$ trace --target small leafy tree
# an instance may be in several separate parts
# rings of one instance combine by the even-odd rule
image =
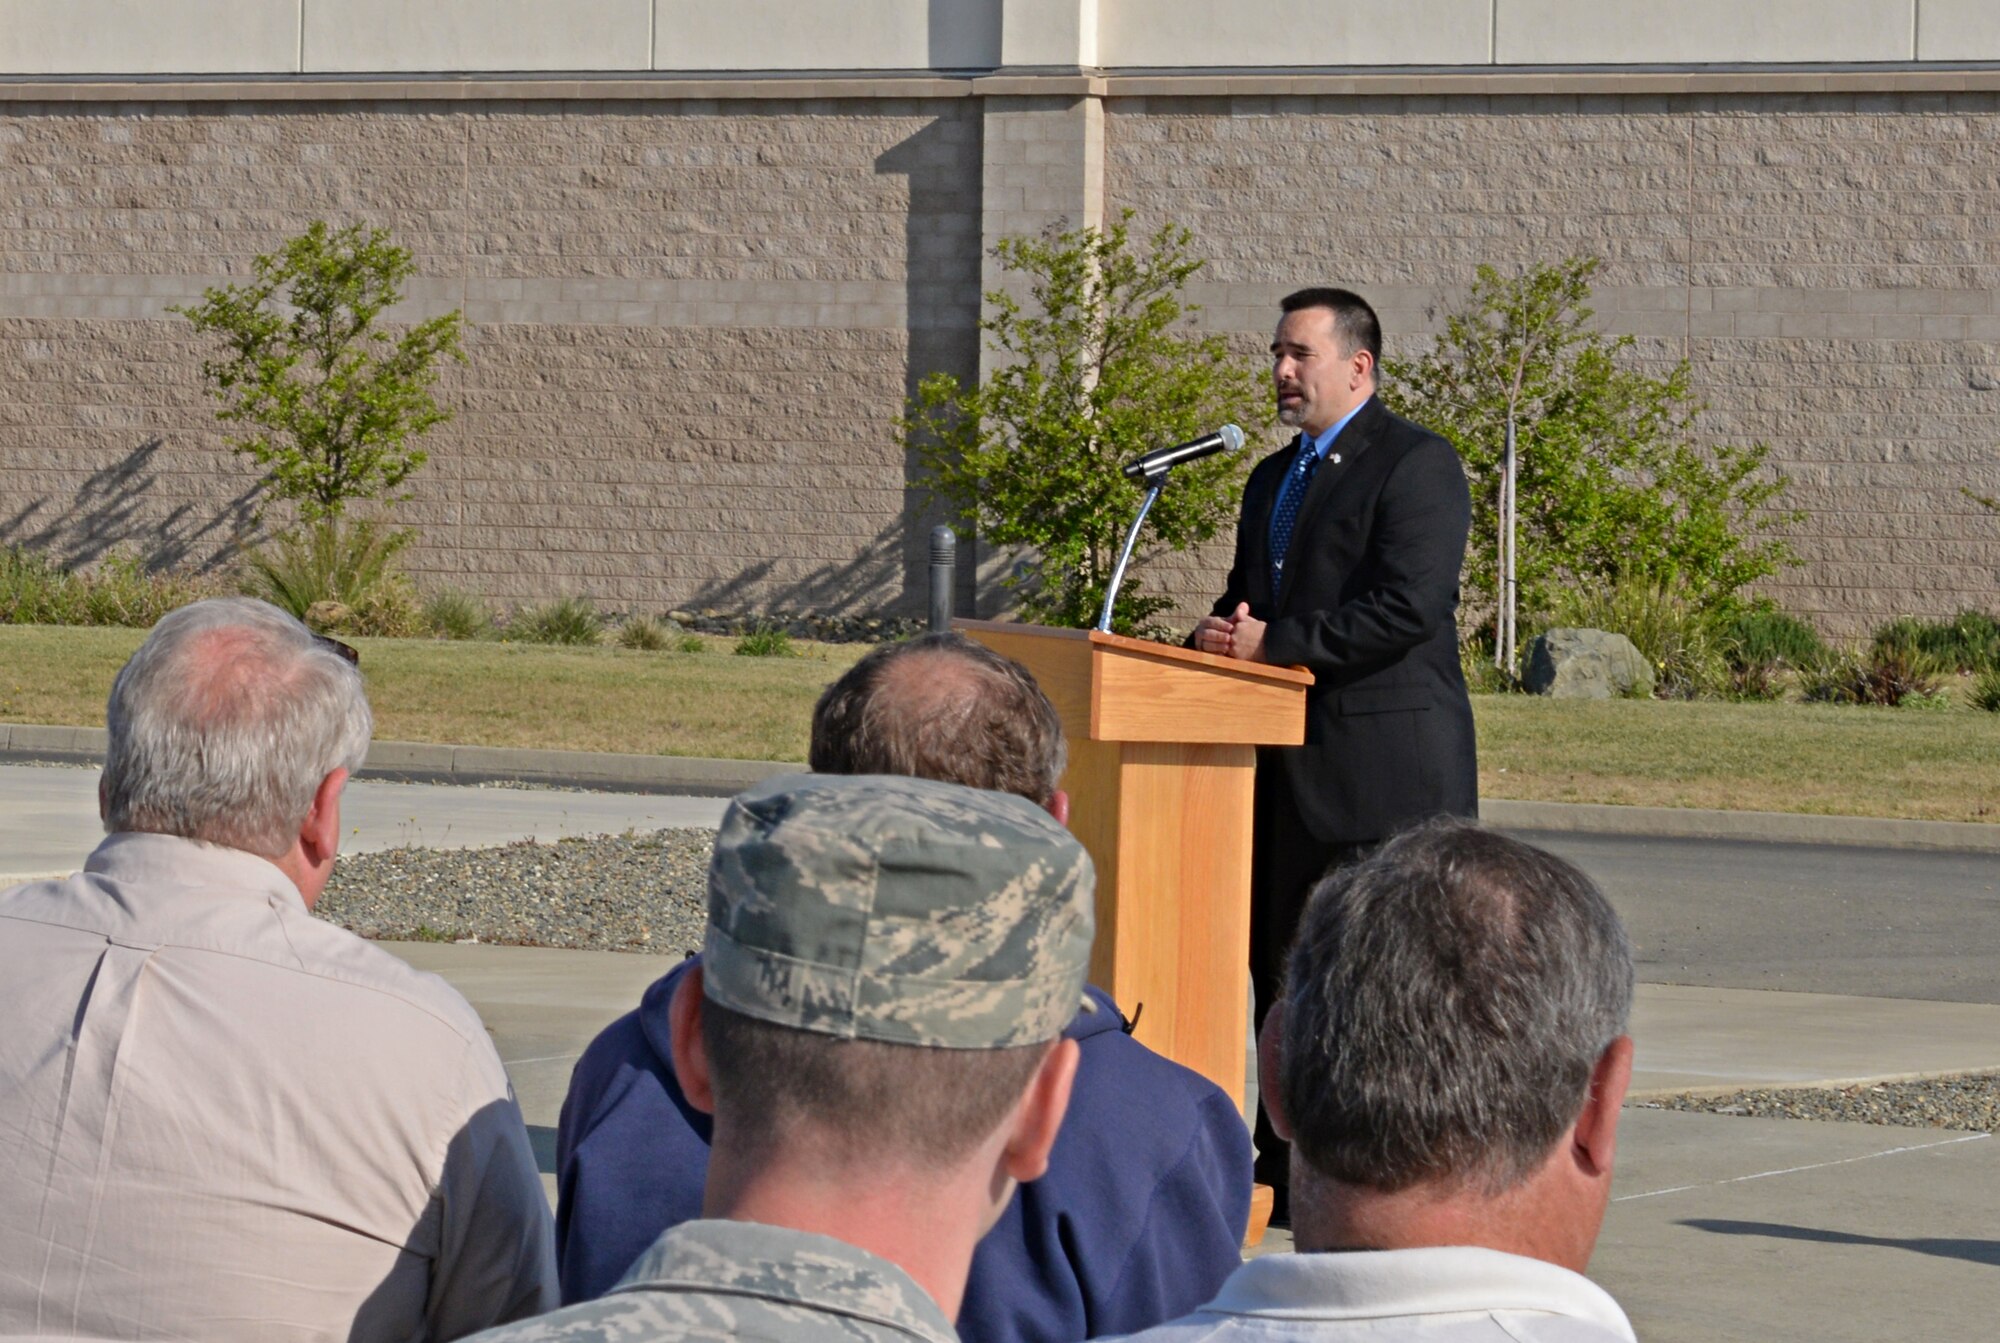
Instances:
[[[900,440],[928,468],[932,492],[993,544],[1034,548],[1028,572],[1009,580],[1028,619],[1069,626],[1093,625],[1143,489],[1121,475],[1122,464],[1152,448],[1192,438],[1233,419],[1252,431],[1269,423],[1269,399],[1257,366],[1232,354],[1222,336],[1187,331],[1182,318],[1198,309],[1180,300],[1180,290],[1204,263],[1190,254],[1191,232],[1165,223],[1141,246],[1129,238],[1129,213],[1107,229],[1084,228],[1003,239],[994,250],[1004,269],[1030,276],[1031,307],[998,290],[985,295],[990,314],[979,325],[999,365],[976,387],[944,372],[925,377],[898,423]],[[1183,550],[1207,540],[1234,518],[1244,473],[1242,461],[1222,454],[1178,467],[1148,517],[1143,549]],[[1112,621],[1120,632],[1156,632],[1149,619],[1171,603],[1127,574]]]
[[[392,244],[386,231],[358,224],[335,231],[314,220],[303,234],[287,241],[277,253],[256,257],[252,283],[209,288],[198,306],[177,308],[201,333],[221,337],[222,351],[202,364],[209,391],[222,405],[216,416],[247,430],[230,445],[266,469],[269,494],[293,505],[305,524],[337,523],[350,500],[398,500],[397,489],[428,457],[409,443],[453,414],[432,396],[441,358],[463,359],[460,311],[433,317],[393,338],[376,327],[382,313],[402,297],[401,283],[415,270],[409,251]]]
[[[1466,306],[1449,315],[1433,349],[1414,361],[1388,361],[1382,395],[1391,407],[1451,439],[1466,464],[1474,492],[1474,534],[1500,548],[1501,475],[1510,416],[1516,427],[1519,544],[1515,555],[1520,604],[1531,612],[1550,612],[1562,588],[1632,580],[1677,591],[1701,612],[1734,615],[1744,586],[1796,561],[1787,543],[1768,532],[1804,515],[1776,508],[1787,480],[1766,470],[1767,444],[1700,446],[1691,435],[1702,405],[1691,398],[1686,361],[1657,377],[1624,364],[1632,337],[1608,337],[1590,327],[1589,281],[1599,262],[1582,256],[1510,277],[1481,265]],[[1498,609],[1505,596],[1477,540],[1465,575],[1468,588]]]

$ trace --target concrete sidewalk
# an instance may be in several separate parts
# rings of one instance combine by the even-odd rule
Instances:
[[[1535,802],[1484,798],[1480,810],[1487,823],[1509,830],[1674,838],[1755,840],[1766,842],[2000,853],[2000,825],[1770,812]],[[608,791],[727,797],[771,775],[805,768],[795,763],[376,741],[360,777],[395,781],[457,784],[510,782],[581,787]],[[87,764],[102,759],[104,729],[0,723],[0,761],[46,761]]]
[[[1984,1338],[2000,1265],[2000,1144],[1983,1135],[1850,1124],[1758,1120],[1631,1108],[1623,1116],[1618,1178],[1592,1275],[1626,1305],[1641,1338],[1656,1343],[1710,1343],[1716,1339]],[[1640,985],[1635,1020],[1638,1091],[1738,1087],[2000,1068],[2000,1007]],[[553,1172],[554,1131],[573,1058],[600,1028],[635,1005],[645,986],[676,963],[674,958],[620,953],[400,943],[384,947],[455,984],[481,1011],[508,1065],[546,1171]]]
[[[714,828],[727,805],[724,798],[385,782],[358,779],[348,785],[342,800],[343,852],[368,852],[405,845],[441,848],[491,847],[523,839],[553,840],[566,837],[666,828]],[[97,769],[0,764],[0,885],[74,870],[103,837],[96,806]]]
[[[1639,984],[1632,1029],[1636,1043],[1634,1099],[1690,1091],[1725,1091],[1751,1087],[1838,1084],[2000,1069],[2000,1006]],[[635,1006],[644,988],[680,959],[633,953],[430,943],[382,943],[412,965],[444,976],[480,1010],[508,1062],[530,1124],[554,1124],[571,1065],[582,1048],[605,1024]],[[1246,1081],[1255,1081],[1246,1049]]]

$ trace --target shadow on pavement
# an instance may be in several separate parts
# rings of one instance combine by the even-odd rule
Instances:
[[[1773,1223],[1724,1219],[1685,1219],[1679,1225],[1726,1235],[1754,1235],[1819,1243],[1869,1246],[1904,1249],[1923,1254],[2000,1267],[2000,1241],[1951,1238],[1892,1238]]]

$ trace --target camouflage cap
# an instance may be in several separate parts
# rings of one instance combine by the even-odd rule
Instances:
[[[745,1016],[840,1037],[947,1048],[988,1049],[1036,1043],[1057,1037],[1078,1011],[1094,929],[1094,869],[1074,836],[1034,804],[1014,795],[901,776],[792,775],[770,779],[733,799],[720,826],[709,873],[709,917],[704,956],[706,997]]]

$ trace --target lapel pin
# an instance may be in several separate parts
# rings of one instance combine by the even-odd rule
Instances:
[[[1338,453],[1333,453],[1331,459],[1333,464],[1337,465],[1341,463],[1342,459],[1341,455]]]

